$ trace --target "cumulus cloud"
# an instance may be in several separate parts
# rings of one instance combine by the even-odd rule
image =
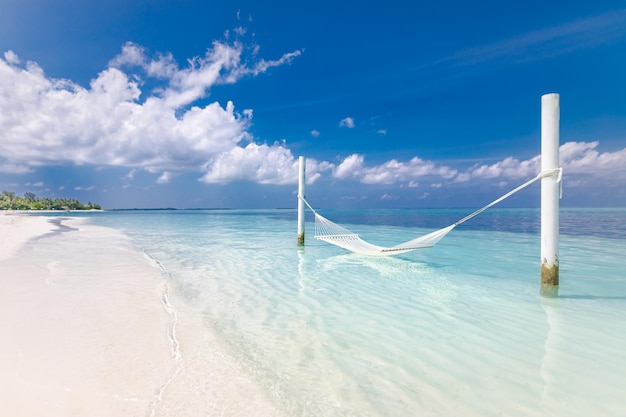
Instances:
[[[344,179],[354,177],[358,177],[362,171],[364,166],[364,156],[357,154],[352,154],[344,159],[333,171],[333,177],[340,179]]]
[[[528,160],[521,161],[512,157],[508,157],[503,160],[491,165],[482,165],[472,168],[468,175],[460,175],[457,181],[464,182],[472,178],[480,178],[484,179],[497,178],[501,177],[514,179],[523,178],[536,175],[539,173],[541,165],[540,156],[536,156]]]
[[[148,55],[144,48],[134,43],[125,43],[120,54],[111,60],[108,67],[98,74],[86,88],[69,80],[49,78],[38,64],[29,61],[24,64],[14,52],[8,50],[0,60],[0,152],[0,172],[19,174],[27,173],[39,166],[66,163],[123,166],[167,175],[158,179],[162,182],[176,172],[200,171],[217,156],[245,145],[253,140],[248,132],[252,111],[236,112],[234,102],[228,101],[224,107],[216,101],[200,107],[193,103],[207,96],[211,87],[217,84],[232,83],[244,76],[255,76],[271,68],[291,62],[301,51],[288,53],[275,60],[258,59],[254,56],[244,56],[246,50],[242,43],[214,42],[204,56],[190,59],[187,67],[180,68],[171,54]],[[158,87],[149,92],[144,79],[151,79]]]
[[[414,180],[424,177],[435,176],[445,178],[451,178],[455,176],[457,172],[456,170],[446,166],[437,166],[434,162],[420,159],[419,157],[415,157],[407,162],[400,162],[394,159],[387,162],[379,166],[373,167],[365,170],[362,182],[367,183],[389,183]]]
[[[470,181],[471,177],[471,174],[467,172],[463,172],[458,174],[454,181],[455,182],[461,183]]]
[[[333,176],[340,179],[353,178],[358,178],[360,182],[367,184],[390,184],[407,182],[409,186],[415,186],[420,178],[433,176],[447,179],[451,179],[457,174],[457,170],[451,168],[443,165],[439,166],[432,161],[428,161],[415,157],[408,161],[404,162],[393,159],[382,164],[369,167],[364,164],[364,155],[353,154],[343,160],[333,171]]]
[[[293,156],[290,150],[282,145],[272,145],[251,143],[244,147],[236,147],[217,156],[208,166],[206,174],[200,180],[209,183],[223,183],[241,180],[252,180],[261,184],[293,184],[297,182],[299,166],[298,159]],[[313,159],[307,159],[307,183],[314,183],[321,176],[321,172],[332,169],[332,164],[325,162],[318,162]]]
[[[585,175],[602,178],[612,178],[626,180],[626,148],[612,152],[600,153],[597,149],[599,141],[592,142],[567,142],[560,146],[559,154],[560,158],[560,163],[564,170],[564,174],[568,176]],[[474,179],[490,179],[494,178],[511,179],[531,178],[541,172],[541,156],[537,155],[527,160],[520,160],[510,157],[490,165],[478,165],[465,172],[458,175],[454,181],[465,182]]]
[[[347,118],[342,119],[339,124],[340,127],[354,128],[355,126],[353,118],[349,117],[345,117]]]
[[[4,53],[4,58],[9,64],[16,65],[20,64],[20,60],[18,56],[12,51],[8,51]]]
[[[420,179],[430,180],[430,188],[439,189],[447,184],[469,182],[476,183],[487,181],[500,187],[508,187],[512,182],[529,179],[537,175],[541,169],[541,159],[540,154],[525,160],[509,157],[491,164],[478,164],[464,171],[445,165],[415,157],[407,161],[393,159],[378,165],[366,165],[364,154],[351,154],[336,165],[330,165],[333,178],[341,180],[356,180],[363,184],[398,185],[413,188],[419,187]],[[582,186],[589,183],[584,179],[593,177],[610,180],[614,183],[626,181],[626,149],[610,152],[597,152],[598,142],[568,142],[560,146],[561,163],[568,186]]]
[[[576,174],[587,174],[595,176],[608,177],[612,177],[626,179],[626,148],[617,151],[600,153],[596,149],[600,143],[595,141],[593,142],[570,142],[566,143],[560,147],[560,154],[561,162],[566,172]]]
[[[310,132],[311,136],[312,136],[316,138],[320,136],[320,132],[319,131],[314,129]]]
[[[22,60],[12,51],[5,52],[0,62],[0,173],[20,175],[34,172],[37,167],[67,163],[125,167],[129,170],[124,179],[131,181],[139,170],[155,173],[157,183],[168,183],[182,172],[196,172],[202,182],[215,183],[244,180],[267,184],[293,184],[297,182],[298,161],[284,144],[257,144],[249,132],[253,112],[249,109],[236,110],[233,101],[224,103],[200,101],[207,98],[214,85],[233,83],[245,76],[256,76],[274,67],[289,63],[303,51],[290,52],[274,60],[257,59],[258,48],[248,49],[241,43],[214,42],[203,56],[189,59],[187,66],[181,67],[170,53],[150,54],[142,46],[132,43],[124,44],[119,55],[85,87],[68,80],[48,77],[37,63]],[[394,159],[375,165],[367,165],[363,154],[353,153],[337,164],[307,159],[308,183],[316,182],[327,171],[334,179],[359,181],[364,184],[397,184],[415,188],[423,179],[435,189],[446,183],[486,180],[496,184],[532,177],[540,171],[540,155],[523,160],[512,156],[491,164],[479,164],[463,170],[417,157],[405,161]],[[566,142],[560,149],[561,162],[570,185],[583,184],[588,176],[626,182],[626,149],[600,153],[598,141],[592,142]],[[340,127],[355,128],[354,119],[347,117],[340,121]],[[320,132],[312,129],[311,136],[318,137]]]

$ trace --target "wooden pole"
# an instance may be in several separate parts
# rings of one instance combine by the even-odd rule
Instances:
[[[305,205],[304,201],[305,195],[306,163],[306,160],[304,156],[299,156],[299,174],[298,197],[298,234],[297,238],[298,246],[303,246],[305,241],[305,217],[304,215]]]
[[[560,191],[556,174],[543,177],[541,181],[541,295],[549,297],[557,297],[559,285],[559,207]],[[559,165],[559,133],[560,111],[559,94],[544,94],[541,99],[541,166],[542,172],[558,169]]]

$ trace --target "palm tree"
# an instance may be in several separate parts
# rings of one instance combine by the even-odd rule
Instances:
[[[3,191],[2,194],[3,206],[11,210],[15,208],[15,193],[10,191]]]

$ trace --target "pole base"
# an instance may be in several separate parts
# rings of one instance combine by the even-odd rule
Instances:
[[[551,265],[546,262],[542,263],[541,268],[541,284],[546,285],[559,286],[559,267],[558,262]]]
[[[304,233],[300,233],[297,238],[298,246],[304,246],[305,240],[305,235]]]
[[[546,264],[548,263],[542,263],[541,268],[541,295],[545,297],[552,298],[558,297],[559,281],[559,268],[558,263],[551,265]]]

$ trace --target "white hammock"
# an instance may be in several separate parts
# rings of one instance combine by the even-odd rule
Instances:
[[[434,247],[443,237],[458,225],[470,219],[503,200],[532,184],[540,179],[553,176],[557,176],[557,183],[561,183],[562,171],[561,167],[556,169],[545,171],[518,187],[500,197],[492,202],[451,225],[392,247],[383,247],[369,243],[361,239],[358,234],[354,233],[322,216],[303,198],[302,199],[315,215],[315,239],[322,240],[350,251],[360,254],[378,256],[387,256],[396,255],[419,249]]]

